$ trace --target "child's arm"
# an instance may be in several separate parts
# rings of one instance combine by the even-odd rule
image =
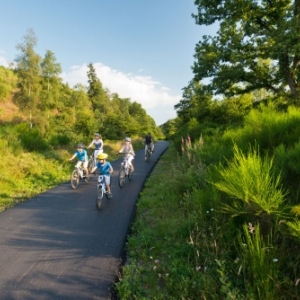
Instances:
[[[87,148],[88,149],[92,147],[94,140],[93,140]]]
[[[94,173],[96,171],[97,167],[96,165],[90,172],[90,173]]]
[[[122,153],[124,150],[124,145],[119,151],[118,153]]]
[[[68,160],[71,161],[78,155],[76,153]]]

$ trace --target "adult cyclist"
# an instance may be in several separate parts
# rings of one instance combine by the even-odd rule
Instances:
[[[87,148],[88,149],[94,146],[94,156],[95,166],[97,162],[97,156],[101,153],[103,153],[103,141],[101,135],[99,133],[95,133],[94,136],[94,138],[90,144]]]
[[[144,139],[145,149],[145,160],[147,159],[146,157],[147,149],[150,147],[152,154],[154,151],[154,141],[152,137],[150,132],[148,132]]]

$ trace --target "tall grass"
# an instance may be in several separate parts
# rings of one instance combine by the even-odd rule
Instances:
[[[230,161],[228,161],[225,167],[223,166],[218,167],[220,178],[219,180],[213,183],[217,188],[230,196],[234,200],[223,204],[223,210],[229,213],[233,216],[237,216],[243,214],[248,214],[267,217],[273,215],[281,216],[282,212],[279,208],[284,205],[285,197],[288,193],[282,189],[281,183],[281,179],[280,175],[275,175],[272,169],[273,165],[273,159],[266,156],[263,160],[259,154],[258,150],[254,149],[250,149],[246,155],[241,152],[235,144],[233,150],[234,158]]]

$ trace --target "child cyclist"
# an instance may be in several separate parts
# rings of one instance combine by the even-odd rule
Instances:
[[[76,157],[77,157],[78,161],[75,166],[77,168],[82,166],[82,167],[85,172],[86,177],[85,178],[86,182],[88,179],[88,174],[89,176],[87,165],[88,167],[88,157],[87,152],[84,148],[83,150],[83,143],[82,145],[81,143],[77,145],[77,149],[73,156],[68,160],[71,161]]]
[[[99,174],[104,176],[104,178],[106,185],[107,191],[109,196],[112,196],[110,185],[110,174],[114,173],[113,172],[113,168],[110,162],[106,161],[106,160],[108,156],[106,153],[100,153],[99,155],[98,153],[97,160],[98,160],[96,165],[92,170],[91,172],[93,173],[98,169]]]
[[[119,154],[123,153],[124,155],[124,159],[127,159],[130,167],[131,169],[131,174],[134,170],[134,169],[132,161],[134,159],[135,153],[133,147],[131,143],[131,139],[128,137],[127,136],[124,140],[124,144],[120,151],[117,153]]]

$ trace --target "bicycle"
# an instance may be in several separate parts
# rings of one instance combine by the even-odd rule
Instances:
[[[84,171],[82,167],[81,166],[79,167],[75,167],[71,174],[71,182],[70,180],[71,186],[74,190],[75,189],[78,187],[80,179],[82,179],[86,181],[88,181],[88,176],[84,175]]]
[[[111,199],[112,198],[112,194],[110,193],[108,193],[106,185],[104,176],[103,175],[99,175],[98,179],[97,190],[96,206],[98,210],[101,210],[102,204],[102,200],[105,194],[107,199]],[[111,187],[111,182],[110,185]]]
[[[119,186],[122,188],[124,186],[125,182],[125,178],[128,177],[128,180],[131,181],[132,179],[132,174],[130,166],[128,162],[128,158],[124,157],[122,162],[121,163],[118,179],[119,183]],[[129,154],[127,153],[118,153],[118,155],[121,154]]]
[[[94,149],[93,151],[89,158],[88,165],[88,170],[90,174],[91,172],[91,171],[96,165],[94,153],[95,155],[95,153]]]
[[[151,157],[152,152],[151,149],[151,145],[147,145],[147,148],[145,156],[147,162],[149,162]]]

